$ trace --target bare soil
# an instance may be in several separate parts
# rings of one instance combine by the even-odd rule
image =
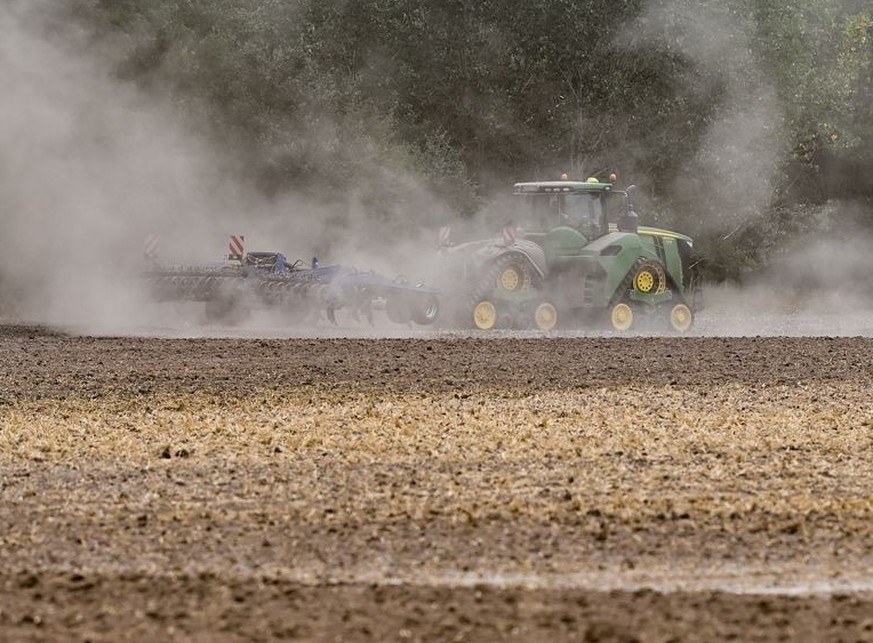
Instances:
[[[447,335],[426,339],[171,339],[74,337],[33,327],[0,326],[0,640],[341,640],[696,641],[729,640],[873,641],[873,340],[857,338],[460,338]]]

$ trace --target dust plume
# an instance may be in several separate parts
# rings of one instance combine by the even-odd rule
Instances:
[[[692,62],[695,77],[688,81],[679,73],[674,80],[678,94],[690,100],[714,100],[716,105],[695,155],[688,159],[677,179],[666,190],[675,206],[692,215],[684,217],[688,233],[705,242],[701,249],[704,259],[759,266],[737,283],[709,287],[709,316],[715,308],[726,314],[724,324],[711,324],[709,331],[715,334],[824,334],[850,332],[849,327],[867,335],[871,330],[863,323],[846,326],[839,314],[873,310],[873,295],[869,288],[869,236],[859,236],[851,221],[869,217],[869,206],[853,201],[837,201],[795,207],[790,212],[778,206],[781,191],[786,189],[786,165],[793,155],[786,126],[790,96],[780,92],[773,65],[767,63],[780,43],[761,37],[762,18],[740,3],[671,1],[649,2],[638,20],[622,36],[628,46],[657,47]],[[845,3],[831,0],[818,8],[827,15],[838,16]],[[730,312],[743,311],[739,317]]]
[[[754,17],[736,10],[732,3],[711,2],[693,3],[682,0],[648,3],[640,18],[624,33],[627,41],[668,51],[692,62],[695,76],[687,79],[680,73],[674,80],[676,93],[690,100],[716,101],[717,106],[709,118],[709,125],[697,148],[697,153],[687,160],[677,178],[669,187],[669,193],[680,208],[698,212],[697,232],[721,231],[728,233],[757,216],[769,206],[782,163],[788,151],[782,142],[783,113],[774,83],[761,63],[764,52],[756,52],[752,36],[755,29]]]
[[[191,263],[222,260],[229,234],[245,234],[252,245],[248,249],[285,251],[292,260],[325,251],[343,253],[364,266],[375,256],[381,258],[379,269],[389,269],[392,263],[378,250],[367,218],[353,202],[331,207],[294,194],[268,199],[234,177],[241,173],[228,151],[210,143],[165,99],[118,80],[112,70],[119,57],[51,2],[5,2],[0,10],[0,76],[4,92],[0,107],[0,210],[4,227],[0,236],[0,306],[8,313],[39,322],[85,325],[130,325],[160,314],[142,300],[134,277],[141,268],[143,244],[148,235],[159,235],[161,262]],[[336,225],[338,209],[344,213],[343,226]]]
[[[113,82],[108,64],[89,47],[87,35],[65,19],[64,12],[45,2],[12,2],[0,8],[0,74],[5,94],[0,106],[0,207],[3,213],[3,233],[0,237],[0,272],[4,302],[12,300],[19,314],[41,321],[123,320],[127,314],[138,314],[118,304],[132,290],[122,278],[136,268],[146,234],[160,234],[166,252],[183,243],[193,256],[210,245],[207,241],[241,196],[221,186],[220,171],[207,144],[186,135],[183,127],[159,104],[128,86]]]

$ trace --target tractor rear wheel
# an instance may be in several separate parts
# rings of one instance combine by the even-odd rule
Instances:
[[[497,288],[512,292],[520,291],[530,287],[532,279],[529,268],[517,260],[509,262],[499,270],[496,281]]]
[[[469,289],[460,302],[457,319],[463,327],[469,327],[471,319],[477,329],[488,330],[498,326],[503,328],[516,326],[515,318],[520,310],[515,310],[514,305],[520,306],[535,295],[533,289],[539,288],[541,282],[533,266],[525,256],[517,252],[503,253],[486,264],[481,272],[471,277]],[[502,304],[502,310],[497,311],[497,304],[508,299],[510,304]],[[489,305],[480,307],[484,302]]]

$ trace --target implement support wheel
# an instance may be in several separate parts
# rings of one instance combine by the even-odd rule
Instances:
[[[429,296],[422,306],[421,302],[413,312],[412,317],[414,322],[420,325],[430,325],[436,320],[439,315],[440,309],[439,300],[434,296]]]

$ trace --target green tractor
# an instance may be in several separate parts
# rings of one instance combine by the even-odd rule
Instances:
[[[453,293],[456,322],[484,330],[504,328],[552,330],[561,320],[581,319],[588,323],[602,319],[619,332],[654,323],[682,334],[693,324],[696,285],[692,269],[692,238],[672,231],[638,225],[631,198],[633,187],[621,191],[612,184],[592,178],[585,181],[562,180],[515,183],[512,222],[504,228],[502,237],[453,245],[446,230],[440,236],[447,269],[442,275],[451,285],[443,290]]]

